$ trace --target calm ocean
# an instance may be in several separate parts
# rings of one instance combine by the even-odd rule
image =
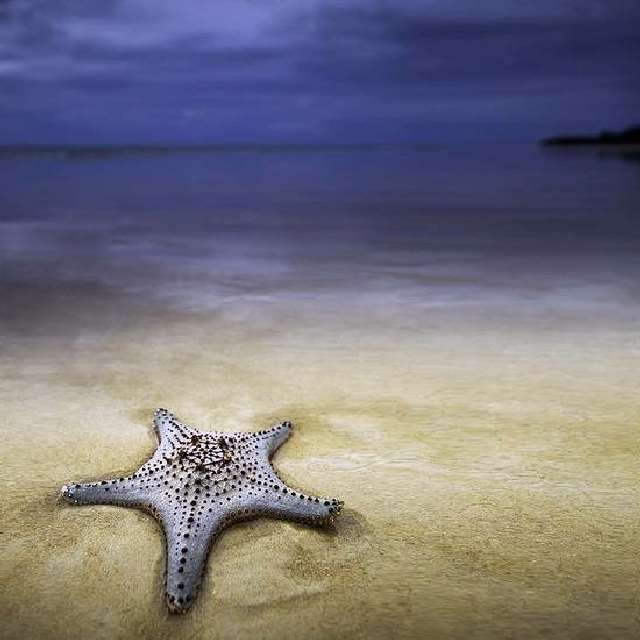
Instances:
[[[224,147],[207,150],[142,150],[29,152],[0,153],[0,236],[2,280],[13,284],[59,280],[89,282],[214,304],[226,295],[276,295],[280,292],[306,294],[385,292],[438,303],[544,285],[556,286],[616,285],[635,287],[640,271],[640,166],[638,157],[584,150],[550,150],[531,145],[340,148]]]

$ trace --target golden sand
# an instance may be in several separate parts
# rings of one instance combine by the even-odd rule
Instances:
[[[101,288],[69,286],[38,290],[6,290],[2,315],[2,553],[0,557],[0,635],[3,639],[170,638],[581,638],[636,638],[640,636],[639,356],[638,305],[529,304],[526,300],[438,306],[371,303],[367,300],[239,299],[216,311],[184,311]],[[204,428],[255,429],[277,418],[293,420],[298,429],[274,460],[284,479],[304,491],[339,496],[346,507],[333,530],[321,531],[283,522],[262,520],[232,527],[214,545],[200,597],[188,616],[170,617],[163,601],[163,540],[155,521],[138,511],[112,507],[71,508],[57,501],[58,488],[65,483],[123,474],[139,466],[156,447],[150,419],[156,406],[166,406],[186,422]]]

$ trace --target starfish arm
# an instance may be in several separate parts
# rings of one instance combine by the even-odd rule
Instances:
[[[299,493],[283,485],[281,490],[272,491],[267,494],[255,496],[249,506],[255,513],[269,517],[299,522],[315,526],[320,526],[330,523],[340,512],[344,503],[334,498],[322,498]]]
[[[178,421],[175,416],[162,407],[155,411],[153,420],[154,428],[161,446],[165,447],[178,444],[193,431]]]
[[[217,514],[213,517],[203,518],[196,515],[189,518],[172,513],[164,512],[157,516],[161,522],[165,531],[167,564],[166,571],[166,597],[169,610],[173,613],[185,613],[191,606],[197,597],[210,547],[217,533],[221,530],[223,517]]]
[[[287,421],[283,421],[272,426],[270,429],[251,434],[262,451],[266,453],[269,459],[273,454],[291,435],[293,428],[292,422]]]
[[[62,497],[72,504],[81,505],[93,505],[104,504],[128,506],[144,506],[147,499],[147,493],[133,477],[105,480],[95,483],[67,485],[63,486],[61,492]]]

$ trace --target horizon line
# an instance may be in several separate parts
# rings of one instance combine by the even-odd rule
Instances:
[[[181,152],[244,150],[340,150],[376,149],[395,148],[430,149],[455,144],[472,144],[468,141],[458,141],[406,142],[371,142],[337,143],[299,142],[288,143],[264,142],[201,143],[12,143],[6,144],[0,143],[0,153],[27,153],[31,152],[54,153],[94,153]]]
[[[322,151],[377,150],[396,148],[424,149],[437,147],[439,143],[202,143],[198,144],[172,143],[97,143],[46,144],[38,143],[27,143],[25,144],[0,144],[0,155],[43,155],[80,156],[101,156],[124,155],[191,153],[240,152]]]

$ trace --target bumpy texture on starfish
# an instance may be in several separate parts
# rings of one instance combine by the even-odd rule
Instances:
[[[216,535],[225,527],[235,522],[261,516],[267,516],[317,525],[328,523],[340,512],[342,503],[335,499],[311,496],[291,489],[280,480],[270,462],[271,455],[291,435],[292,423],[283,422],[260,432],[202,432],[181,423],[163,408],[155,412],[154,423],[159,440],[159,446],[149,461],[129,477],[62,487],[62,496],[73,504],[108,504],[139,508],[150,512],[160,523],[165,533],[167,555],[166,594],[169,610],[175,613],[185,613],[196,598],[210,546]]]

